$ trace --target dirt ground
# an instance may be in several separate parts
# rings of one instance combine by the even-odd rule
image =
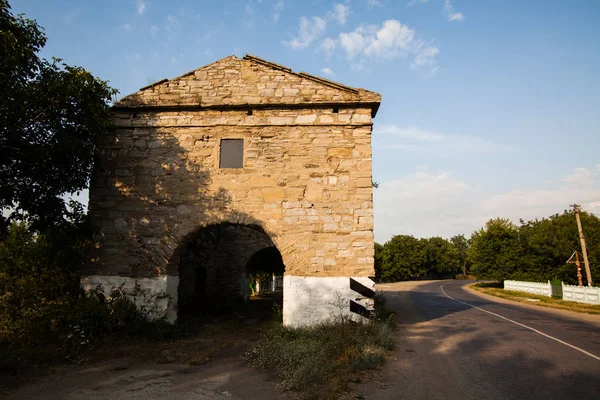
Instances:
[[[252,368],[241,357],[259,337],[262,324],[269,320],[272,314],[273,298],[250,303],[242,312],[224,317],[200,318],[188,323],[195,323],[194,332],[182,339],[170,341],[156,341],[137,339],[130,339],[105,344],[92,351],[87,361],[80,365],[58,365],[32,368],[17,375],[1,379],[0,398],[9,400],[34,399],[52,400],[85,399],[97,400],[104,399],[179,399],[267,399],[290,398],[276,389],[276,382],[265,373]]]

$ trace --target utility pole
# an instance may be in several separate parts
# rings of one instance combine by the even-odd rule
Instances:
[[[581,243],[582,251],[587,278],[588,286],[592,286],[593,282],[592,281],[591,272],[587,255],[587,251],[586,247],[585,238],[582,227],[580,219],[580,205],[575,204],[572,205],[576,218]]]
[[[571,256],[567,262],[567,263],[576,264],[577,270],[578,284],[581,288],[583,286],[582,279],[581,268],[581,264],[579,258],[578,251],[575,251],[572,256]],[[572,260],[574,255],[576,259],[575,261]]]

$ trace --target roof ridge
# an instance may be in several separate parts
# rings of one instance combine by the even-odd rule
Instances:
[[[349,91],[354,93],[358,93],[360,91],[358,89],[338,83],[339,82],[332,81],[325,78],[319,77],[309,74],[305,72],[294,72],[291,68],[283,66],[283,65],[268,61],[258,57],[248,54],[246,54],[242,59],[252,61],[279,70],[309,79],[322,84],[339,89]]]

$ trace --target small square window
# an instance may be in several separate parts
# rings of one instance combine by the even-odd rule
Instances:
[[[243,168],[243,153],[244,139],[221,139],[220,146],[220,159],[219,168]]]

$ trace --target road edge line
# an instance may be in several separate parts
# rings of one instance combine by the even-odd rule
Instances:
[[[597,356],[578,347],[554,337],[531,327],[498,314],[473,305],[468,303],[454,298],[447,294],[444,289],[442,284],[440,288],[444,295],[450,299],[479,310],[517,325],[532,331],[540,335],[558,342],[562,344],[572,348],[588,356],[600,361],[600,357]]]

